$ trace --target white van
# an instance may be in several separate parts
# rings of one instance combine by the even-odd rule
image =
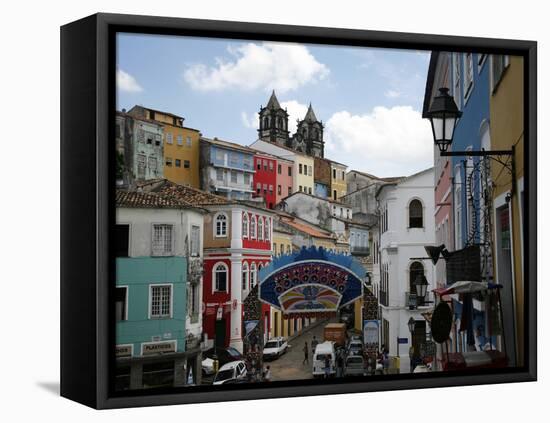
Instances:
[[[335,366],[335,357],[336,359],[335,351],[334,342],[330,341],[325,341],[325,342],[318,344],[313,355],[313,362],[312,360],[313,367],[312,372],[313,376],[325,376],[325,361],[328,355],[330,366],[329,375],[335,375],[336,371]]]

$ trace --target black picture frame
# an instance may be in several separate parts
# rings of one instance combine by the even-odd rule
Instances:
[[[332,394],[532,381],[537,377],[536,265],[537,231],[536,164],[537,42],[527,41],[295,26],[112,14],[96,14],[61,27],[61,395],[96,409]],[[525,208],[527,218],[524,222],[525,340],[525,367],[474,372],[389,375],[374,377],[367,382],[340,382],[317,384],[304,381],[248,387],[241,385],[223,389],[177,388],[116,395],[110,388],[109,377],[114,362],[108,350],[114,343],[114,317],[109,301],[113,287],[109,283],[114,273],[114,261],[110,256],[110,234],[114,220],[114,127],[115,105],[115,36],[116,32],[136,32],[147,34],[188,35],[204,37],[281,41],[353,46],[458,51],[473,51],[519,55],[524,58],[525,161]]]

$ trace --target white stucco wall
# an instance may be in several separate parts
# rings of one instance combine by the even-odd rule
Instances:
[[[434,245],[435,241],[434,214],[434,183],[433,168],[416,175],[410,177],[395,185],[388,185],[379,192],[377,200],[380,210],[388,209],[388,230],[380,235],[380,266],[388,263],[389,271],[389,283],[388,287],[389,295],[388,306],[382,306],[382,318],[389,321],[389,345],[390,355],[397,355],[397,338],[409,338],[409,343],[399,345],[399,354],[402,360],[409,360],[410,334],[407,323],[411,316],[418,320],[424,320],[420,313],[432,307],[432,303],[414,310],[408,310],[405,293],[410,290],[409,279],[409,269],[412,261],[420,261],[424,266],[424,273],[428,282],[428,292],[435,288],[435,268],[430,260],[415,260],[413,259],[426,257],[424,245]],[[414,199],[420,200],[423,206],[423,228],[409,228],[409,222],[408,205]],[[425,299],[433,299],[431,294]]]

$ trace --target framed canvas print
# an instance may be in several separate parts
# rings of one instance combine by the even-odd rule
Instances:
[[[122,15],[96,14],[61,28],[61,150],[62,158],[61,395],[95,408],[109,408],[525,381],[536,380],[536,42]]]

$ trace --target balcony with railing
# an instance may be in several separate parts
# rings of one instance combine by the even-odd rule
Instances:
[[[389,292],[381,290],[379,292],[379,303],[384,306],[389,306]]]
[[[351,245],[350,247],[350,251],[352,255],[361,256],[368,256],[370,253],[369,247],[367,246]]]

